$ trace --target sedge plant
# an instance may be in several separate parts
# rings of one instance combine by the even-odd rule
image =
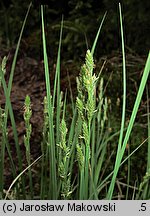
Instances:
[[[14,71],[21,37],[27,16],[26,16],[17,47],[11,71],[8,87],[7,87],[4,75],[4,66],[0,67],[0,76],[6,99],[6,106],[5,110],[0,109],[0,127],[2,132],[1,139],[1,158],[0,165],[1,169],[0,178],[0,198],[3,198],[4,181],[3,176],[5,151],[7,150],[10,157],[14,179],[7,192],[5,198],[7,198],[13,186],[18,185],[17,182],[21,180],[21,188],[22,186],[21,197],[19,187],[16,194],[16,198],[26,198],[25,187],[25,172],[28,172],[29,182],[29,198],[34,199],[34,193],[32,169],[36,162],[40,164],[39,189],[39,199],[101,199],[112,199],[114,194],[116,179],[120,168],[127,160],[130,167],[130,158],[146,141],[141,144],[122,161],[128,140],[130,136],[141,99],[148,77],[150,69],[150,53],[149,55],[144,70],[140,86],[128,126],[125,128],[126,98],[126,70],[124,42],[121,5],[119,4],[121,35],[123,62],[123,94],[122,117],[120,130],[111,135],[108,129],[108,114],[109,105],[108,100],[104,95],[104,81],[100,73],[96,75],[95,71],[94,54],[97,43],[106,14],[105,13],[95,38],[91,51],[87,50],[84,63],[77,78],[77,90],[78,92],[75,103],[72,97],[72,116],[67,110],[67,91],[65,94],[61,92],[60,77],[61,50],[63,27],[63,18],[62,18],[59,43],[53,92],[51,88],[51,73],[49,70],[46,41],[45,33],[44,14],[44,6],[41,6],[42,38],[44,62],[45,79],[46,89],[46,95],[44,98],[44,109],[43,114],[44,120],[43,124],[41,148],[41,156],[31,163],[30,146],[31,128],[30,119],[32,113],[30,103],[30,98],[28,95],[25,100],[25,107],[24,118],[26,129],[26,133],[24,138],[24,142],[26,149],[26,157],[28,165],[23,171],[23,163],[20,150],[17,131],[12,107],[10,97]],[[7,125],[8,111],[9,113],[13,130],[17,153],[20,174],[17,175],[16,170],[11,153],[7,137]],[[115,151],[107,159],[107,151],[108,143],[117,138],[119,136],[114,168],[106,177],[105,173]],[[142,190],[142,198],[149,196],[148,190],[149,174],[149,159],[148,161],[147,172],[142,184],[141,182],[139,197]],[[126,193],[126,198],[128,198],[128,189]],[[149,124],[149,114],[148,116],[148,126]]]

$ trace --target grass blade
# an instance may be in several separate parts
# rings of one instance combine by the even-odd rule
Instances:
[[[91,54],[94,55],[95,48],[100,34],[102,26],[106,17],[107,13],[106,11],[101,22],[96,36],[91,50]]]
[[[122,147],[120,151],[120,157],[119,157],[117,162],[115,166],[114,172],[111,183],[109,191],[107,198],[107,199],[111,199],[112,198],[112,194],[114,189],[115,179],[116,181],[116,176],[117,176],[121,161],[123,157],[124,152],[126,147],[126,145],[129,139],[129,135],[130,136],[137,113],[141,100],[146,84],[149,75],[150,69],[150,51],[149,53],[144,70],[142,78],[138,92],[134,106],[129,123],[126,134],[125,133],[125,138],[124,138]]]
[[[120,161],[119,156],[120,158],[120,153],[122,145],[123,136],[125,120],[126,101],[126,70],[125,57],[124,40],[123,30],[122,17],[121,6],[119,2],[119,11],[120,19],[121,35],[122,47],[123,63],[123,98],[122,115],[121,128],[120,133],[118,146],[116,159],[115,166],[116,167],[118,162]],[[111,182],[107,196],[108,199],[111,199],[114,187],[115,182],[114,181],[114,179],[112,179],[113,182]],[[115,174],[115,170],[114,168],[114,172]]]
[[[50,170],[50,178],[49,191],[49,195],[51,199],[56,199],[57,197],[57,186],[56,169],[56,165],[55,146],[54,132],[53,123],[53,114],[54,112],[52,102],[50,87],[50,81],[49,72],[48,61],[46,45],[45,30],[44,23],[43,6],[41,6],[41,10],[42,26],[42,37],[43,45],[44,63],[45,73],[46,85],[46,89],[48,105],[48,109],[49,125],[49,146],[48,144],[49,152]]]

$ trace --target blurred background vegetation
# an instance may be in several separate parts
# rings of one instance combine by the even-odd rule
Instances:
[[[90,0],[86,1],[76,0],[68,0],[70,1],[63,0],[59,1],[51,0],[47,0],[48,4],[45,9],[46,27],[49,49],[49,53],[53,58],[53,55],[57,49],[58,40],[62,15],[64,15],[63,53],[69,59],[75,58],[80,55],[84,56],[86,48],[90,48],[102,18],[106,10],[108,12],[102,31],[101,37],[97,47],[97,56],[110,53],[114,50],[118,49],[120,42],[119,14],[118,9],[118,1],[112,0],[113,1],[103,0]],[[146,0],[141,1],[139,0],[127,0],[122,2],[122,6],[124,19],[125,41],[127,47],[139,54],[147,54],[150,46],[150,41],[149,37],[150,27],[149,23],[150,19],[150,2]],[[0,5],[0,43],[1,47],[10,48],[16,43],[27,8],[31,0],[21,1],[23,0],[1,0]],[[39,55],[39,49],[41,38],[40,27],[41,23],[40,16],[40,6],[41,1],[37,0],[34,0],[32,9],[28,18],[26,29],[24,33],[24,46],[25,44],[28,51]]]

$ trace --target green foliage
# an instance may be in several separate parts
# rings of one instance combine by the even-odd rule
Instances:
[[[109,105],[108,100],[104,95],[104,87],[103,78],[98,77],[93,73],[95,66],[93,58],[95,49],[103,21],[103,19],[94,41],[91,51],[88,48],[85,58],[85,62],[81,68],[77,82],[77,86],[78,94],[76,99],[76,103],[72,101],[72,108],[73,112],[70,115],[69,123],[66,119],[67,105],[67,93],[63,99],[60,86],[60,58],[62,39],[63,19],[62,19],[54,83],[53,92],[51,88],[46,41],[44,15],[44,9],[41,5],[42,37],[45,75],[46,89],[46,96],[44,99],[44,109],[43,138],[41,145],[41,149],[42,155],[31,163],[30,146],[30,140],[32,129],[30,122],[31,114],[32,116],[30,97],[26,95],[25,103],[24,118],[26,130],[25,138],[26,156],[28,165],[23,171],[23,162],[17,134],[15,119],[10,98],[11,89],[16,61],[21,38],[28,13],[30,9],[30,5],[27,13],[18,42],[12,66],[9,82],[7,87],[4,75],[6,62],[6,58],[4,59],[0,68],[0,76],[6,99],[6,106],[4,111],[0,108],[0,127],[2,130],[2,138],[0,168],[0,198],[3,198],[4,181],[3,177],[5,152],[7,148],[10,161],[13,168],[12,171],[14,179],[7,192],[5,198],[8,198],[11,189],[15,186],[14,192],[15,198],[27,198],[34,199],[34,189],[32,180],[33,176],[31,167],[39,161],[40,167],[40,174],[38,180],[38,198],[43,199],[97,199],[106,198],[113,199],[116,191],[115,185],[119,170],[124,163],[128,160],[128,168],[130,168],[130,158],[143,144],[143,143],[135,149],[124,159],[127,144],[131,134],[137,113],[150,70],[150,54],[148,55],[138,92],[134,105],[128,126],[125,125],[126,99],[126,67],[121,8],[119,4],[123,63],[123,95],[122,116],[120,130],[111,134],[109,128]],[[7,141],[7,121],[8,113],[9,113],[13,131],[15,144],[18,160],[20,174],[16,175],[16,169],[13,162],[9,144]],[[149,181],[149,159],[148,161],[147,172],[139,188],[139,192],[142,193],[141,197],[149,198],[149,194],[147,188]],[[117,147],[110,155],[106,155],[109,148],[109,144],[114,138],[117,145],[116,137],[120,136]],[[29,188],[25,194],[25,172],[28,170]],[[80,10],[83,6],[82,1],[74,1],[74,5]],[[112,154],[115,161],[115,165],[111,163]],[[91,1],[85,7],[90,8]],[[128,172],[128,183],[130,179],[130,172]],[[106,171],[108,167],[109,172],[107,177]],[[107,185],[110,183],[109,188]]]

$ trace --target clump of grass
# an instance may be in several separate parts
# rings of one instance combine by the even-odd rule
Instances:
[[[28,170],[29,184],[29,197],[34,200],[34,189],[32,179],[32,166],[39,161],[41,169],[39,179],[39,199],[99,199],[101,198],[112,199],[115,189],[115,185],[118,172],[122,164],[126,162],[136,151],[141,145],[131,153],[122,161],[128,140],[130,136],[141,99],[148,77],[150,69],[150,53],[148,57],[137,96],[128,126],[125,128],[126,96],[126,70],[125,55],[121,7],[119,4],[120,17],[121,35],[123,62],[123,93],[122,116],[120,130],[112,135],[108,129],[109,117],[108,109],[109,105],[107,98],[104,95],[103,79],[100,75],[96,76],[94,72],[95,67],[94,62],[94,53],[97,42],[106,14],[104,16],[94,41],[91,51],[87,50],[85,58],[85,62],[81,68],[79,76],[77,79],[77,88],[78,94],[75,103],[72,99],[72,115],[70,114],[69,122],[66,121],[67,103],[67,92],[64,98],[60,87],[60,59],[63,23],[63,18],[62,18],[60,35],[54,84],[54,88],[51,92],[50,72],[49,69],[45,33],[43,7],[41,5],[42,36],[46,89],[46,95],[44,99],[44,120],[42,133],[43,137],[41,144],[41,149],[42,155],[31,163],[30,146],[30,140],[32,128],[30,123],[30,119],[32,114],[29,95],[25,100],[25,108],[24,117],[26,129],[26,133],[24,137],[24,141],[26,149],[26,156],[28,167],[23,170],[23,163],[20,150],[14,115],[10,99],[10,95],[13,76],[21,35],[19,39],[15,55],[8,87],[7,87],[4,76],[5,60],[0,69],[0,79],[2,83],[6,99],[6,105],[5,112],[0,108],[0,127],[2,131],[1,146],[1,156],[0,167],[1,165],[0,181],[1,185],[0,190],[0,198],[3,198],[4,181],[3,177],[4,165],[4,159],[6,148],[8,152],[13,171],[14,180],[7,191],[5,199],[7,198],[12,187],[16,186],[16,198],[26,198],[24,173]],[[20,174],[17,176],[15,167],[13,162],[9,144],[7,138],[7,123],[8,111],[12,124]],[[106,170],[109,164],[112,154],[107,159],[106,154],[108,143],[115,138],[119,136],[114,167],[112,172],[106,176]],[[140,192],[144,185],[146,185],[149,179],[149,169],[147,169],[147,174],[140,186]],[[21,191],[17,187],[22,187]],[[19,186],[18,186],[17,181],[19,181]],[[146,198],[147,195],[142,197]]]

